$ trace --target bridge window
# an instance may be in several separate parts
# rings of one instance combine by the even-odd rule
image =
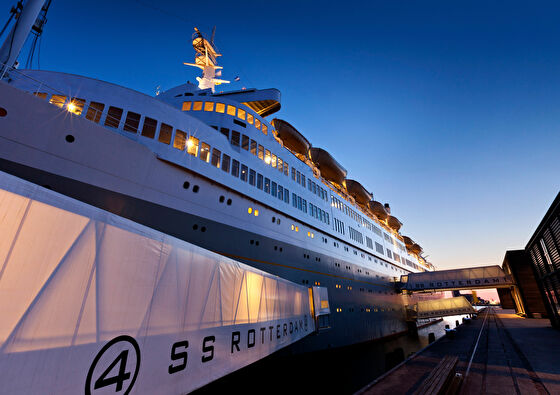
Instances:
[[[265,150],[265,153],[264,160],[266,164],[270,164],[271,162],[271,152],[269,150]]]
[[[99,123],[101,116],[105,106],[103,103],[93,102],[91,102],[86,113],[86,119],[90,120],[96,123]]]
[[[253,124],[253,115],[248,113],[247,116],[247,121],[249,124]]]
[[[232,167],[231,172],[232,176],[237,177],[235,178],[239,177],[239,163],[237,160],[233,159],[232,162]]]
[[[266,136],[267,134],[267,127],[263,122],[262,127],[262,131]]]
[[[277,159],[276,155],[272,154],[271,157],[271,164],[273,168],[276,168],[277,166]]]
[[[282,174],[283,170],[283,161],[279,156],[277,159],[277,167],[278,169]]]
[[[257,175],[257,185],[256,185],[258,189],[262,190],[263,188],[263,177],[259,172]]]
[[[238,147],[240,146],[240,133],[232,130],[231,140],[231,144]]]
[[[139,125],[141,117],[141,115],[140,114],[129,111],[127,114],[123,128],[123,130],[129,132],[137,134]]]
[[[192,102],[190,101],[184,101],[182,105],[182,111],[190,111],[192,107]]]
[[[258,158],[262,160],[264,160],[264,147],[261,145],[259,145],[258,148]]]
[[[172,132],[173,129],[172,126],[162,123],[160,127],[160,132],[158,137],[158,141],[163,143],[166,144],[170,144],[171,140]]]
[[[214,109],[214,102],[205,102],[204,105],[204,111],[208,112],[212,112]]]
[[[250,169],[249,172],[249,184],[253,186],[255,186],[256,182],[256,172],[252,169]]]
[[[66,100],[66,96],[62,95],[52,95],[52,96],[49,102],[50,103],[60,108],[62,108],[63,107]]]
[[[229,172],[230,164],[230,158],[228,155],[224,154],[223,153],[222,162],[222,170],[226,172]]]
[[[123,112],[123,109],[111,106],[110,106],[108,110],[107,117],[106,117],[104,125],[110,127],[114,128],[118,128]]]
[[[216,103],[216,106],[215,111],[219,113],[225,113],[225,104],[221,103]]]
[[[154,138],[157,126],[157,121],[151,118],[145,116],[144,123],[141,135],[150,138]]]
[[[74,114],[79,116],[82,112],[85,104],[85,99],[73,98],[67,106],[68,111]]]
[[[43,92],[34,92],[33,95],[41,99],[46,99],[47,97],[47,93]]]
[[[260,120],[256,119],[255,120],[255,127],[260,130],[261,126],[261,124]]]
[[[248,136],[244,135],[242,135],[242,148],[247,151],[249,150],[249,148],[250,140]]]
[[[210,160],[210,145],[204,142],[201,143],[200,155],[200,159],[208,163]]]
[[[270,193],[270,180],[269,178],[265,178],[264,183],[264,192],[269,193]]]
[[[195,101],[193,104],[193,111],[201,111],[203,106],[203,102],[201,101]]]
[[[248,176],[248,167],[246,165],[242,165],[241,167],[241,171],[240,178],[241,180],[247,182]]]
[[[212,165],[218,168],[220,168],[221,151],[220,151],[215,148],[212,151],[212,157],[211,161]]]
[[[245,120],[246,113],[245,110],[239,109],[238,110],[237,117],[243,120]]]
[[[236,112],[236,107],[232,106],[233,105],[228,105],[227,108],[227,114],[233,116],[235,116]]]
[[[189,138],[187,144],[187,150],[188,154],[193,155],[191,156],[197,157],[198,153],[199,144],[199,140],[196,138],[192,136],[190,137]]]
[[[227,128],[222,127],[221,129],[220,127],[220,133],[225,136],[228,141],[229,141],[230,137],[229,139],[229,129]]]
[[[253,140],[251,140],[250,143],[250,152],[254,155],[256,156],[257,154],[257,142]]]
[[[184,150],[186,145],[186,133],[180,130],[176,130],[173,146],[175,148],[180,150]]]

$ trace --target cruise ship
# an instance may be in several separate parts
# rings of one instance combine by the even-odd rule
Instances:
[[[410,238],[400,233],[401,221],[392,214],[388,204],[381,203],[335,159],[337,153],[321,148],[321,141],[310,141],[288,121],[273,117],[281,107],[281,92],[275,88],[221,91],[228,81],[221,79],[220,54],[214,43],[214,34],[208,39],[196,28],[192,40],[196,60],[186,65],[203,71],[196,84],[188,82],[151,96],[116,84],[65,72],[3,68],[0,89],[0,170],[267,272],[302,285],[327,287],[331,313],[320,317],[319,332],[292,345],[294,352],[307,352],[387,338],[406,331],[405,306],[414,303],[411,297],[395,292],[394,281],[407,273],[434,270],[422,256],[422,248]]]

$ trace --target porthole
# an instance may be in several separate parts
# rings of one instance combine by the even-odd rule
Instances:
[[[194,193],[198,193],[199,189],[199,186],[198,185],[194,185],[193,187],[193,191]]]
[[[258,246],[259,246],[259,241],[255,241],[255,245]]]
[[[276,219],[273,215],[272,219],[272,223],[275,223],[276,221]]]
[[[250,240],[250,244],[253,245],[254,244],[254,240]]]
[[[198,225],[196,224],[194,224],[192,228],[194,229],[192,230],[197,230],[198,229]]]
[[[201,227],[201,232],[205,232],[206,231],[206,227],[202,226],[204,227]]]
[[[7,114],[7,110],[4,108],[0,107],[0,117],[5,117]]]
[[[282,221],[278,218],[276,222],[277,222],[278,226],[281,222]]]
[[[190,187],[190,183],[187,181],[186,180],[183,184],[183,188],[186,189],[188,189]]]
[[[282,252],[283,250],[282,246],[281,248],[280,246],[279,251]]]
[[[222,203],[225,201],[225,197],[223,195],[219,197],[219,202]]]
[[[71,143],[73,143],[75,141],[75,137],[73,135],[69,134],[65,137],[66,142]]]
[[[227,204],[229,206],[231,206],[232,202],[232,199],[227,199],[226,205]]]
[[[277,251],[278,249],[278,247],[276,246],[274,246],[274,250]]]

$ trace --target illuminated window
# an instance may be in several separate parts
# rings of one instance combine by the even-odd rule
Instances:
[[[232,106],[233,105],[228,105],[227,108],[227,114],[233,116],[235,116],[236,112],[236,107]]]
[[[253,124],[253,115],[248,113],[247,116],[247,121],[249,124]]]
[[[221,103],[216,103],[215,111],[219,113],[224,113],[225,111],[225,104]]]
[[[277,160],[277,166],[278,170],[282,173],[283,171],[283,163],[282,159],[278,157]]]
[[[276,155],[272,154],[271,159],[271,164],[273,168],[276,168],[277,164],[277,159]]]
[[[82,112],[85,104],[85,99],[74,98],[68,103],[67,107],[68,111],[74,114],[79,116]]]
[[[172,126],[162,123],[160,127],[160,132],[158,137],[158,141],[163,143],[166,144],[170,144],[172,135]]]
[[[266,164],[270,164],[271,162],[271,152],[269,150],[265,150],[265,155],[264,160]]]
[[[221,152],[215,148],[212,151],[212,157],[211,161],[212,165],[218,168],[220,168]]]
[[[193,111],[201,111],[203,106],[203,102],[201,101],[195,101],[193,105]]]
[[[254,211],[254,216],[258,216],[259,214],[259,212],[256,208]]]
[[[287,176],[288,176],[289,168],[289,164],[286,162],[284,162],[284,175]]]
[[[66,96],[62,95],[52,95],[51,99],[48,102],[60,108],[62,108],[63,107],[66,100]]]
[[[242,165],[241,167],[241,171],[240,178],[241,180],[247,182],[248,178],[248,167],[246,165]]]
[[[188,101],[184,101],[186,102],[183,102],[182,107],[182,111],[190,111],[192,107],[192,102]]]
[[[255,120],[255,127],[260,130],[261,126],[261,124],[260,120],[256,119]]]
[[[265,178],[264,183],[264,192],[269,193],[270,193],[270,180],[269,178]]]
[[[250,207],[248,209],[248,213],[251,214],[252,214],[253,209]]]
[[[258,148],[258,158],[262,160],[264,160],[264,147],[261,145],[259,145]]]
[[[205,102],[204,105],[204,111],[211,112],[215,111],[214,110],[214,102]]]
[[[141,135],[150,138],[154,138],[157,126],[157,121],[151,118],[147,117],[145,117]]]
[[[296,233],[297,232],[299,232],[299,228],[297,225],[295,228]]]
[[[327,300],[321,300],[321,308],[324,309],[329,308],[329,304]],[[320,285],[320,283],[317,284]]]
[[[262,127],[262,131],[266,136],[267,134],[267,127],[263,122]]]
[[[292,223],[291,228],[292,231],[295,230],[295,224],[294,226]]]
[[[198,155],[199,141],[200,140],[192,136],[188,138],[187,147],[187,153],[195,157],[199,156]]]
[[[311,232],[308,231],[308,235],[307,233],[308,237],[311,237]]]
[[[238,110],[237,117],[243,120],[245,120],[246,113],[245,110],[239,109]]]
[[[41,99],[46,99],[47,95],[47,93],[43,92],[35,92],[33,95]]]
[[[210,160],[210,147],[207,143],[203,142],[201,143],[200,154],[200,159],[208,163]]]
[[[173,146],[175,148],[180,150],[184,150],[186,145],[186,133],[180,130],[176,130]]]
[[[250,145],[250,152],[254,155],[256,156],[257,154],[257,142],[253,140],[251,140]]]
[[[105,106],[103,103],[93,102],[91,102],[86,113],[86,119],[90,120],[96,123],[98,123],[100,119]]]
[[[123,130],[129,132],[133,133],[137,133],[141,117],[141,115],[130,111],[127,114],[123,128]]]
[[[111,106],[110,106],[106,117],[104,125],[110,127],[114,128],[118,128],[123,113],[123,109]]]

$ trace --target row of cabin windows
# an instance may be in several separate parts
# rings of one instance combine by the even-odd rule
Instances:
[[[259,144],[254,140],[243,134],[237,131],[221,127],[220,131],[230,142],[233,146],[242,148],[265,162],[265,164],[270,165],[274,168],[278,169],[280,172],[287,176],[289,167],[288,163],[280,158],[280,157],[274,154],[263,146]]]
[[[337,198],[331,194],[331,206],[335,207],[360,224],[366,228],[380,236],[382,235],[381,229],[366,219],[364,217]]]
[[[345,228],[344,223],[336,218],[333,218],[333,229],[338,232],[344,235],[345,233]]]
[[[363,237],[362,233],[355,229],[349,226],[349,234],[350,238],[357,242],[358,242],[361,244],[363,244]]]
[[[201,111],[223,113],[235,117],[255,126],[259,130],[261,130],[266,136],[268,133],[268,128],[266,124],[252,115],[252,114],[243,109],[227,104],[216,102],[206,101],[208,102],[198,101],[184,101],[182,105],[182,111]]]
[[[326,190],[320,186],[310,179],[308,177],[307,182],[307,183],[309,191],[315,194],[325,201],[328,201],[328,195]]]
[[[309,214],[313,217],[320,220],[328,225],[330,224],[329,215],[328,213],[316,206],[311,203],[309,203]]]

